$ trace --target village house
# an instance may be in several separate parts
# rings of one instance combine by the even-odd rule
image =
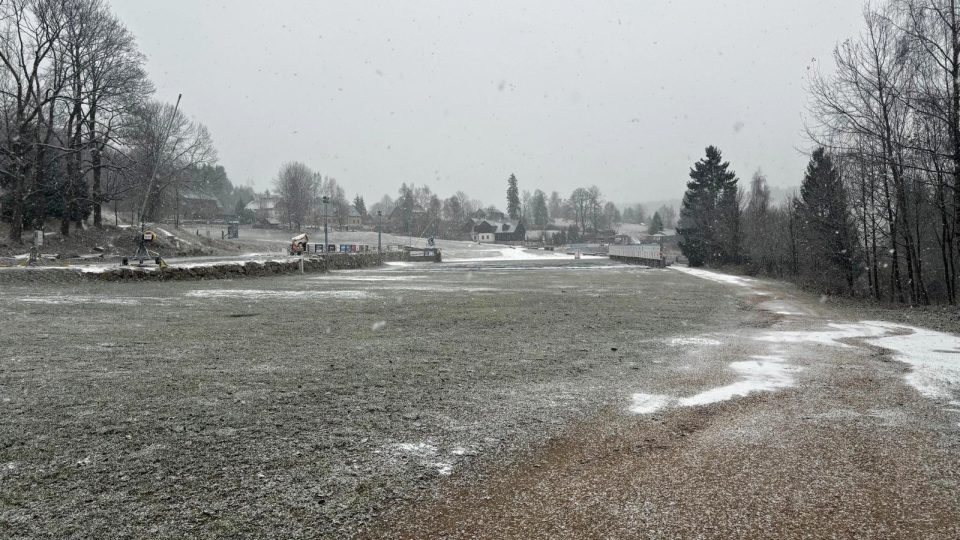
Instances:
[[[472,239],[479,243],[504,243],[521,242],[525,241],[526,229],[522,221],[492,221],[484,219],[475,223],[473,230]]]
[[[393,208],[389,215],[384,216],[388,229],[398,233],[417,233],[429,224],[427,222],[427,212],[420,204],[415,204],[408,219],[403,208],[399,205]]]
[[[529,242],[543,242],[545,238],[547,243],[551,243],[554,236],[562,232],[561,230],[553,229],[532,229],[525,232],[525,240]]]
[[[213,196],[198,192],[189,191],[185,191],[179,194],[179,212],[184,220],[208,221],[223,218],[225,214],[221,204],[217,198]]]
[[[326,217],[327,223],[334,226],[344,227],[350,229],[355,229],[363,226],[363,217],[356,208],[351,205],[346,207],[344,216],[341,221],[340,210],[336,205],[329,205],[328,211],[329,213]],[[316,217],[317,224],[322,225],[324,221],[323,205],[320,205]]]
[[[250,201],[245,207],[245,209],[254,212],[256,225],[264,227],[277,227],[280,225],[279,204],[279,197],[257,196],[254,200]]]

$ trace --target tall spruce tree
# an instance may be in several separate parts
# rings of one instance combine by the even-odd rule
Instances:
[[[521,207],[517,179],[514,174],[511,174],[508,180],[507,199],[507,208],[508,214],[511,219],[519,219],[521,215]]]
[[[801,266],[801,279],[805,284],[826,292],[852,292],[858,275],[857,252],[857,237],[852,215],[849,209],[841,176],[834,166],[831,158],[822,147],[813,152],[800,191],[800,197],[795,202],[797,216],[799,220],[799,246]]]
[[[728,170],[730,162],[723,162],[720,150],[710,145],[706,150],[706,157],[695,163],[689,174],[691,179],[687,184],[677,229],[680,236],[680,248],[691,266],[697,266],[737,262],[739,251],[740,221],[739,197],[737,185],[738,179],[735,172]]]
[[[663,228],[663,223],[659,212],[656,212],[653,217],[648,227],[648,234],[654,235],[662,232],[664,227]]]
[[[538,227],[544,228],[549,222],[549,215],[546,194],[537,188],[533,194],[531,203],[533,223]]]

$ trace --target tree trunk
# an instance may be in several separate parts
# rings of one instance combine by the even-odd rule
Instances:
[[[11,222],[8,236],[10,240],[20,244],[22,243],[23,223],[23,210],[24,186],[23,177],[18,172],[15,175],[12,196]]]
[[[89,112],[88,128],[91,151],[92,187],[93,225],[97,228],[102,228],[102,203],[103,201],[101,183],[102,164],[101,149],[101,143],[98,139],[96,133],[96,126],[97,104],[95,98],[96,92],[93,93],[94,98],[91,102]]]
[[[26,187],[25,183],[29,166],[26,159],[26,148],[25,143],[27,139],[28,129],[21,110],[17,113],[18,125],[17,140],[13,142],[11,149],[15,160],[14,168],[13,195],[10,230],[8,239],[22,245],[24,208],[26,193]]]
[[[889,191],[889,180],[883,179],[886,209],[887,213],[890,243],[891,247],[890,251],[891,259],[891,299],[896,299],[901,303],[905,303],[899,267],[899,259],[897,245],[897,222],[899,218],[895,216]]]

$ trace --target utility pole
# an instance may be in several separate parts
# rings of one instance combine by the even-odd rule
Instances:
[[[324,252],[326,253],[328,250],[328,204],[330,199],[329,196],[324,195],[322,198],[322,201],[324,205]]]
[[[377,210],[378,222],[378,253],[382,253],[382,210]]]

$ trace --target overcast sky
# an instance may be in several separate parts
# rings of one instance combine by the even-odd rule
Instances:
[[[209,126],[221,160],[233,182],[267,189],[283,161],[297,160],[339,180],[350,196],[359,192],[371,203],[387,193],[394,197],[401,182],[427,184],[443,197],[461,188],[473,197],[502,206],[507,176],[516,173],[521,189],[569,192],[577,186],[596,184],[611,201],[630,202],[680,197],[691,165],[709,144],[718,145],[744,181],[760,167],[774,186],[798,186],[805,165],[803,128],[808,70],[821,63],[828,70],[832,46],[860,30],[861,4],[856,0],[650,0],[625,2],[507,1],[406,1],[402,2],[258,0],[111,0],[114,10],[137,37],[161,99],[173,102],[182,91],[184,112]]]

